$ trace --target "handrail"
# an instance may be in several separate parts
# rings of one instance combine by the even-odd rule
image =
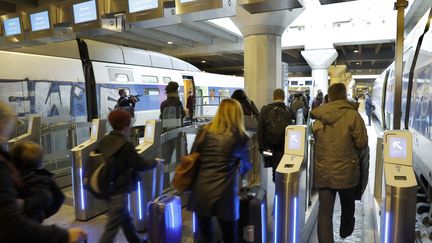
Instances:
[[[71,123],[61,123],[52,125],[41,129],[41,135],[44,135],[53,132],[71,129],[82,128],[89,128],[91,127],[91,123],[87,122],[73,122]]]

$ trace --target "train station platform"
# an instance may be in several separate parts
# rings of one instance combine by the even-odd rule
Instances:
[[[333,218],[335,242],[347,242],[351,243],[360,242],[366,242],[370,243],[379,241],[379,236],[377,230],[379,220],[376,209],[375,201],[373,196],[375,173],[376,138],[378,133],[382,132],[378,124],[372,124],[372,126],[367,126],[369,140],[370,154],[369,182],[365,192],[361,201],[356,201],[355,224],[355,229],[352,235],[344,240],[339,237],[340,215],[341,213],[339,199],[336,200],[334,214]],[[89,235],[88,242],[97,242],[103,231],[107,219],[107,215],[101,215],[87,221],[77,221],[75,218],[73,203],[73,194],[71,186],[64,189],[67,199],[65,203],[58,213],[45,221],[45,224],[56,224],[64,228],[75,227],[80,227],[86,230]],[[267,242],[273,242],[272,236],[274,227],[273,216],[273,201],[275,190],[274,183],[269,179],[266,184],[268,201],[267,215],[269,215],[267,226]],[[184,208],[182,212],[183,225],[182,242],[193,242],[192,221],[192,214]],[[317,243],[317,226],[315,221],[313,230],[309,237],[308,243]],[[121,230],[120,229],[115,242],[118,243],[127,242]],[[267,170],[267,177],[271,179],[271,170]],[[148,236],[144,233],[139,235],[145,239]],[[367,119],[363,112],[362,116],[366,121]]]

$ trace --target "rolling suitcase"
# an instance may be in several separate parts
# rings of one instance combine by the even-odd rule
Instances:
[[[266,194],[266,190],[260,187],[255,188],[248,188],[244,189],[240,194],[240,210],[239,231],[240,229],[239,237],[241,240],[241,242],[246,242],[263,243],[267,242],[267,211]]]
[[[182,235],[182,214],[181,201],[178,196],[170,195],[164,195],[157,198],[153,201],[148,204],[149,220],[149,236],[150,242],[155,243],[180,243]]]

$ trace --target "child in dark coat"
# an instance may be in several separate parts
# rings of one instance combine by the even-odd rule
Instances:
[[[24,183],[23,190],[20,191],[18,197],[23,200],[21,201],[24,214],[38,222],[40,222],[56,213],[63,204],[65,197],[52,178],[53,174],[42,168],[43,151],[41,146],[33,142],[23,142],[16,145],[13,149],[11,155],[16,167],[21,173]]]

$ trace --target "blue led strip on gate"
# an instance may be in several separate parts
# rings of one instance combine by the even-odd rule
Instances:
[[[195,217],[195,212],[193,212],[192,219],[193,232],[195,235],[196,231],[196,217],[195,219],[196,215]]]
[[[384,243],[388,243],[389,231],[389,225],[390,217],[389,212],[386,212],[385,217],[385,228]]]
[[[274,211],[274,243],[277,243],[278,239],[277,235],[278,233],[278,226],[277,228],[278,224],[278,196],[276,195],[275,194]]]
[[[294,213],[293,222],[293,243],[298,242],[296,241],[297,233],[297,197],[295,197],[294,200],[294,204],[293,208],[294,212],[292,213]]]
[[[266,212],[265,207],[265,203],[262,203],[261,206],[261,220],[262,230],[261,228],[262,232],[262,243],[265,243],[266,241],[266,229],[265,225],[266,226],[265,222],[266,216],[265,218]]]
[[[81,203],[81,209],[83,210],[85,209],[84,198],[84,194],[83,181],[83,177],[82,168],[79,169],[80,183],[80,187]]]
[[[139,220],[142,220],[142,212],[141,197],[141,182],[138,182],[138,204],[139,216]]]

